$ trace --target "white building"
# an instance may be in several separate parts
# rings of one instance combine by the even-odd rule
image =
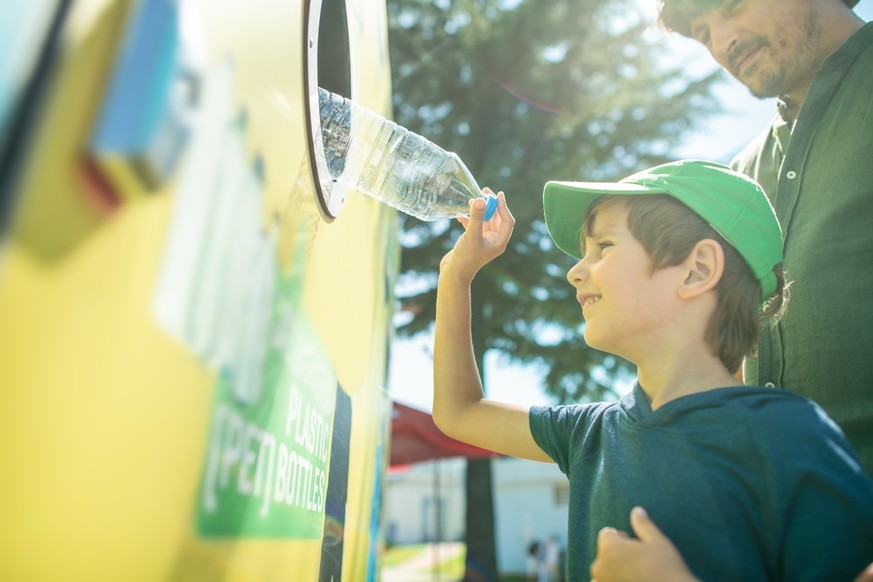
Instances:
[[[564,546],[566,542],[567,514],[569,488],[567,479],[554,464],[510,458],[492,460],[498,571],[502,573],[523,573],[526,569],[526,550],[532,540],[544,541],[556,534]],[[462,541],[464,536],[464,483],[465,459],[454,458],[416,464],[406,470],[389,474],[385,493],[384,518],[386,542],[403,544],[436,541]]]

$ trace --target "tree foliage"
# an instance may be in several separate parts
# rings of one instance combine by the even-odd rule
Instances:
[[[560,401],[599,400],[611,391],[611,379],[627,366],[622,360],[586,347],[582,338],[582,318],[565,275],[573,261],[554,247],[543,223],[542,189],[546,180],[612,180],[669,159],[669,152],[693,122],[716,108],[710,89],[717,74],[691,80],[667,51],[636,3],[625,0],[387,0],[393,82],[394,117],[397,122],[460,155],[481,185],[504,191],[517,223],[508,251],[476,276],[473,300],[475,344],[480,356],[487,350],[498,350],[511,360],[539,365],[545,372],[545,388]],[[440,258],[450,249],[460,232],[458,224],[429,223],[406,217],[402,234],[401,309],[408,317],[397,328],[402,338],[430,331],[434,319],[436,275]]]

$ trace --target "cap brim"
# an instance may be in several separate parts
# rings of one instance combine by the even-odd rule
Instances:
[[[557,247],[569,255],[581,260],[581,229],[589,207],[599,198],[605,195],[625,195],[666,194],[665,190],[629,183],[565,182],[553,181],[545,184],[543,198],[545,222],[550,235]]]

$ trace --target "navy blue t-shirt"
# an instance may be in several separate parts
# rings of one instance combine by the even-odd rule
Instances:
[[[873,488],[841,431],[814,402],[783,390],[757,387],[727,387],[675,399],[653,412],[645,394],[638,385],[618,402],[530,408],[530,428],[536,441],[570,479],[567,579],[586,580],[596,552],[597,533],[607,525],[631,533],[629,514],[633,506],[643,506],[662,531],[673,541],[694,574],[704,580],[850,580],[873,561]]]

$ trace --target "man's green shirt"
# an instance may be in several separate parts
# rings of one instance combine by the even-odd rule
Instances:
[[[763,330],[757,361],[749,359],[744,370],[746,383],[784,387],[817,401],[840,426],[860,455],[868,475],[873,475],[873,23],[867,24],[824,62],[793,125],[777,115],[766,131],[736,157],[732,166],[759,181],[773,203],[784,233],[784,269],[791,286],[787,313],[777,327]]]

